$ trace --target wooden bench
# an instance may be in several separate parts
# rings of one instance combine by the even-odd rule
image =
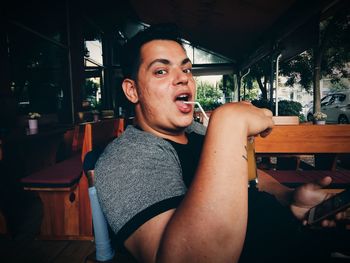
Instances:
[[[82,175],[82,161],[86,153],[94,147],[104,147],[112,140],[119,135],[124,128],[124,120],[120,119],[109,119],[100,121],[82,124],[75,126],[72,147],[76,151],[80,152],[61,162],[55,164],[47,168],[32,174],[26,177],[21,180],[24,189],[30,191],[35,191],[40,196],[44,209],[44,216],[39,237],[41,239],[64,239],[93,240],[93,235],[91,211],[88,193],[88,185],[86,177]]]
[[[30,191],[35,191],[39,196],[43,204],[43,220],[41,225],[40,236],[41,239],[69,239],[80,234],[79,225],[80,218],[78,213],[80,204],[78,184],[82,174],[80,154],[73,157],[37,172],[25,177],[21,181],[24,189]]]
[[[336,161],[339,156],[350,153],[350,125],[300,125],[276,125],[273,129],[270,135],[265,138],[257,137],[255,140],[255,148],[256,156],[276,156],[280,157],[302,155],[314,155],[316,160],[315,168],[326,171],[316,173],[309,171],[295,171],[291,173],[290,171],[278,171],[267,170],[272,176],[282,183],[287,184],[294,184],[306,182],[316,178],[318,173],[318,177],[329,176],[335,178],[329,188],[343,188],[350,185],[350,174],[346,171],[341,172],[336,170]],[[319,166],[318,158],[326,156],[329,161],[329,165],[323,165]],[[324,162],[326,158],[319,158]]]

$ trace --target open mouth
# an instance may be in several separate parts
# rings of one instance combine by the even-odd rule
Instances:
[[[190,101],[191,97],[190,94],[186,93],[182,93],[175,98],[175,102],[179,110],[183,113],[190,113],[193,108],[193,106],[185,103],[189,101]]]
[[[176,97],[176,101],[188,101],[189,99],[189,95],[187,94],[182,94]]]

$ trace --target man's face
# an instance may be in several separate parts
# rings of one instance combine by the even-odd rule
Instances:
[[[193,105],[185,104],[184,101],[193,101],[195,96],[195,83],[192,74],[192,65],[183,48],[177,42],[168,40],[154,40],[143,45],[141,49],[141,61],[136,84],[136,88],[138,96],[138,102],[136,106],[136,113],[139,124],[145,130],[153,130],[164,134],[171,134],[181,131],[186,127],[190,125],[193,119]]]

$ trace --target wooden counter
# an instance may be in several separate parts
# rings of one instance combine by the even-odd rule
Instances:
[[[350,153],[350,125],[279,125],[274,127],[270,135],[265,138],[257,137],[255,140],[255,149],[256,153],[283,154],[303,154],[326,153],[333,153],[337,154],[342,153]]]

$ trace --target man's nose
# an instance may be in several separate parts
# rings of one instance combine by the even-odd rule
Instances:
[[[188,74],[183,71],[183,69],[179,68],[180,69],[176,69],[174,81],[175,86],[176,85],[186,85],[188,82],[189,78]]]

